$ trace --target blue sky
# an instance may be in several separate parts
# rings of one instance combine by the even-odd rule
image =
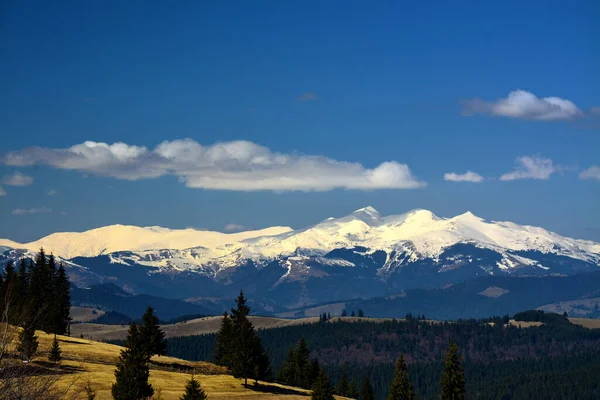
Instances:
[[[0,17],[0,130],[2,137],[0,172],[0,236],[19,241],[33,240],[54,231],[83,230],[114,223],[223,230],[228,223],[254,228],[276,225],[300,227],[368,205],[387,215],[424,207],[441,216],[452,216],[468,210],[484,218],[542,226],[568,236],[600,240],[600,107],[600,52],[597,1],[570,2],[383,2],[341,1],[319,2],[60,2],[5,1]]]

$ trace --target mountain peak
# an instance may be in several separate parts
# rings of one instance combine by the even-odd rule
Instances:
[[[353,214],[362,213],[368,214],[374,217],[380,217],[380,213],[373,207],[372,206],[368,206],[355,210],[353,213]]]
[[[468,211],[467,211],[464,213],[456,216],[452,219],[472,219],[481,220],[483,219],[475,215],[472,212]]]

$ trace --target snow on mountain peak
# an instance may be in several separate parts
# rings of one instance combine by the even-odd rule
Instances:
[[[413,260],[427,257],[436,258],[447,248],[459,243],[467,243],[501,252],[532,250],[548,253],[553,253],[600,263],[600,245],[593,242],[566,238],[543,229],[506,222],[487,221],[469,212],[450,218],[442,218],[425,209],[416,209],[400,215],[383,216],[370,205],[343,217],[327,219],[307,228],[295,230],[288,227],[274,227],[256,231],[250,231],[229,234],[191,229],[180,230],[157,227],[141,227],[122,225],[113,225],[78,233],[55,233],[32,243],[22,244],[0,239],[0,246],[23,248],[34,251],[42,247],[58,256],[68,259],[79,256],[91,257],[123,251],[142,253],[156,252],[166,249],[178,254],[167,262],[175,263],[175,257],[180,257],[182,266],[216,264],[226,267],[236,265],[242,259],[262,260],[290,256],[301,253],[323,255],[334,249],[364,247],[372,251],[379,250],[400,253],[409,251]]]
[[[380,214],[375,208],[371,206],[367,206],[356,210],[352,213],[364,213],[372,215],[379,217],[380,215]]]

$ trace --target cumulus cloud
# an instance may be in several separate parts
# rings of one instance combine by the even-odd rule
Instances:
[[[177,176],[187,187],[220,190],[251,191],[265,190],[276,191],[324,191],[339,188],[363,190],[386,189],[407,189],[423,187],[426,183],[417,180],[412,174],[408,166],[394,161],[384,162],[372,169],[366,168],[358,163],[339,161],[322,156],[280,153],[248,141],[233,141],[204,146],[190,139],[164,141],[152,150],[145,147],[118,143],[110,144],[89,141],[64,149],[33,147],[5,154],[2,161],[7,165],[23,167],[37,165],[46,165],[56,168],[128,180],[155,178],[167,175]]]
[[[508,97],[499,99],[492,102],[476,99],[462,101],[464,115],[471,115],[481,113],[496,116],[544,121],[561,120],[567,120],[583,116],[583,112],[571,101],[557,97],[552,97],[538,98],[533,93],[522,90],[516,90],[509,93]]]
[[[33,182],[33,178],[29,176],[25,175],[20,172],[17,171],[11,175],[8,175],[4,176],[3,181],[4,184],[12,186],[27,186],[32,184]]]
[[[6,192],[3,188],[3,187],[0,186],[0,197],[5,196],[7,193]]]
[[[304,92],[306,93],[302,93],[297,99],[297,101],[314,101],[319,100],[319,96],[316,93],[312,92]]]
[[[26,215],[30,214],[45,213],[53,211],[49,208],[43,207],[39,208],[37,208],[21,209],[22,208],[14,209],[12,212],[13,215]]]
[[[463,174],[452,173],[448,173],[444,174],[444,178],[446,181],[461,182],[470,182],[477,183],[482,182],[484,178],[480,175],[470,170]]]
[[[231,223],[224,226],[224,231],[229,232],[240,232],[248,230],[248,229],[246,226],[238,224]]]
[[[600,181],[600,166],[592,166],[580,172],[579,177],[580,179],[585,180],[595,180]]]
[[[551,159],[544,158],[536,156],[523,156],[517,158],[515,169],[511,172],[502,175],[499,179],[503,181],[507,181],[519,179],[536,179],[545,180],[549,179],[552,174],[558,171],[558,168],[553,163]]]
[[[51,189],[47,194],[48,196],[52,196],[56,194],[58,192],[54,189]]]

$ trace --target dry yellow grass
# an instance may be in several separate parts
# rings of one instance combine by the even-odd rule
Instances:
[[[600,329],[600,319],[580,318],[569,318],[569,321],[574,324],[580,325],[586,328],[593,329]]]
[[[82,307],[71,307],[70,311],[70,315],[73,321],[80,322],[88,322],[93,320],[99,317],[105,313],[105,312],[99,309]]]
[[[151,361],[150,382],[156,390],[160,389],[162,399],[167,400],[179,399],[190,376],[191,370],[195,370],[196,376],[210,399],[242,399],[246,400],[261,399],[283,399],[287,400],[300,399],[308,400],[310,391],[276,384],[260,382],[258,389],[244,387],[241,380],[228,375],[223,368],[204,362],[192,362],[170,357],[155,357]],[[72,393],[80,391],[89,379],[97,393],[97,400],[111,399],[111,387],[114,380],[115,363],[123,347],[94,341],[63,336],[57,336],[64,357],[59,369],[63,374],[57,384],[59,388],[70,388]],[[48,361],[44,355],[49,351],[54,336],[38,331],[39,343],[39,355],[33,362],[44,366]],[[85,398],[84,393],[80,393],[78,398]]]
[[[222,316],[201,318],[175,324],[163,325],[162,328],[165,333],[166,337],[185,336],[218,332],[220,325]],[[71,331],[73,336],[78,337],[83,334],[85,338],[96,340],[123,340],[127,334],[128,326],[122,325],[107,325],[87,323],[72,324]],[[318,317],[314,317],[299,319],[288,319],[267,317],[251,316],[249,319],[257,329],[265,329],[299,324],[314,323],[318,321]]]

